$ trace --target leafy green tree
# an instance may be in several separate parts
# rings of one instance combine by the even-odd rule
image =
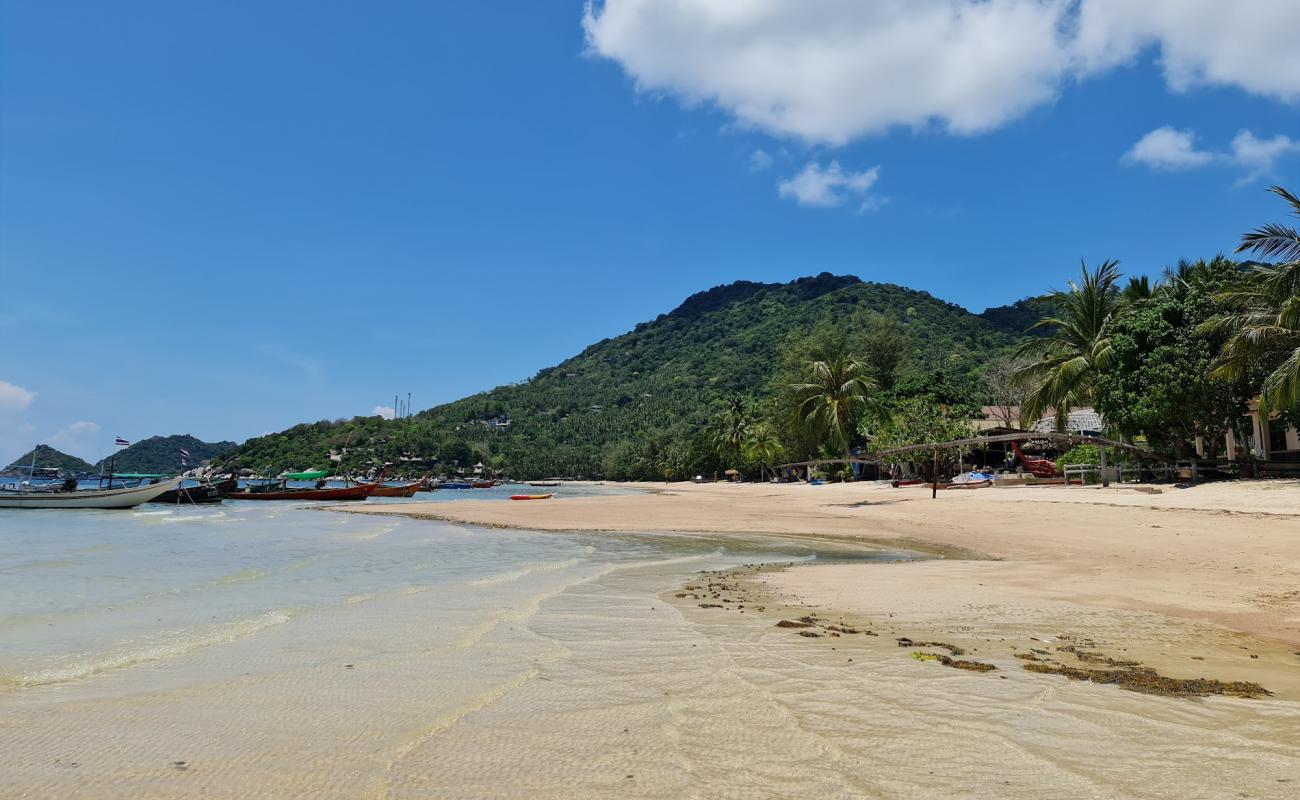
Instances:
[[[917,397],[900,400],[894,404],[889,414],[862,426],[861,434],[870,439],[870,452],[879,452],[913,445],[954,441],[971,437],[975,431],[969,416],[951,411],[942,405],[925,398]],[[933,454],[929,450],[884,457],[882,461],[887,464],[911,464],[919,474],[931,476]]]
[[[1300,406],[1300,233],[1294,228],[1279,224],[1267,224],[1243,236],[1237,252],[1253,252],[1264,258],[1278,259],[1276,263],[1255,265],[1245,285],[1225,290],[1218,298],[1225,311],[1205,324],[1206,331],[1227,333],[1227,338],[1212,367],[1215,376],[1231,380],[1247,379],[1253,369],[1267,374],[1258,388],[1263,408],[1295,416]],[[1290,205],[1293,215],[1300,216],[1300,199],[1278,185],[1270,189]]]
[[[900,369],[903,364],[912,345],[911,341],[896,318],[887,314],[871,313],[864,322],[863,347],[863,358],[873,379],[881,390],[888,391],[893,389],[897,381]]]
[[[1090,272],[1084,263],[1080,283],[1070,282],[1068,291],[1053,291],[1049,297],[1061,307],[1058,315],[1044,318],[1034,326],[1055,329],[1050,337],[1028,339],[1019,346],[1017,354],[1033,359],[1018,375],[1030,388],[1021,413],[1027,423],[1040,418],[1049,412],[1054,414],[1058,429],[1064,429],[1070,407],[1091,403],[1096,378],[1112,361],[1111,330],[1121,305],[1121,296],[1116,284],[1119,278],[1118,261],[1106,261]]]
[[[1199,435],[1213,440],[1244,412],[1247,398],[1245,383],[1207,375],[1212,360],[1225,339],[1203,326],[1216,312],[1214,296],[1242,282],[1239,266],[1221,257],[1209,262],[1182,263],[1177,270],[1170,270],[1145,301],[1126,310],[1112,326],[1110,336],[1113,356],[1108,369],[1095,379],[1095,402],[1108,425],[1128,437],[1145,434],[1153,446],[1183,457],[1191,451],[1193,439]]]
[[[804,381],[792,385],[799,419],[812,430],[818,433],[826,444],[839,450],[847,457],[851,457],[851,440],[861,415],[867,412],[882,414],[888,413],[875,395],[876,389],[875,382],[868,374],[868,368],[862,361],[846,354],[824,361],[815,361],[808,365]]]

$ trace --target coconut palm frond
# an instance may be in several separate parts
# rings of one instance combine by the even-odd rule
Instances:
[[[1242,236],[1242,242],[1235,252],[1253,252],[1265,258],[1275,258],[1282,261],[1292,261],[1300,259],[1300,232],[1293,228],[1278,224],[1267,224]]]
[[[1062,308],[1057,317],[1041,321],[1040,326],[1054,328],[1052,336],[1026,340],[1017,349],[1017,355],[1033,357],[1032,361],[1016,373],[1017,382],[1031,388],[1021,412],[1031,422],[1051,411],[1057,418],[1060,425],[1071,406],[1090,402],[1096,374],[1107,367],[1114,357],[1109,335],[1116,316],[1125,301],[1117,284],[1119,279],[1118,261],[1103,262],[1091,271],[1083,263],[1079,282],[1071,281],[1069,290],[1052,292],[1051,296]]]

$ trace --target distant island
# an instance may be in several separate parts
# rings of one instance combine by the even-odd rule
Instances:
[[[68,473],[95,473],[96,467],[79,458],[60,451],[48,445],[41,444],[25,453],[4,469],[6,473],[24,472],[32,466],[39,468],[53,468]]]
[[[181,470],[180,461],[182,448],[189,452],[188,467],[193,468],[209,463],[237,447],[234,441],[206,442],[188,434],[165,436],[154,436],[137,442],[119,451],[115,456],[114,471],[120,472],[178,474]],[[107,471],[110,459],[106,458],[90,468],[95,471]]]

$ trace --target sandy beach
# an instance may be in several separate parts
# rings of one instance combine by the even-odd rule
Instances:
[[[1300,698],[1300,482],[1283,480],[1208,484],[1191,487],[1029,487],[940,492],[934,500],[928,487],[894,488],[880,485],[644,484],[645,494],[518,503],[478,502],[351,507],[346,511],[370,514],[399,514],[472,524],[537,530],[640,531],[817,536],[891,547],[908,547],[942,555],[944,559],[894,565],[820,564],[764,573],[751,579],[813,609],[907,622],[930,636],[976,635],[1028,640],[1071,630],[1130,658],[1181,675],[1256,681],[1276,692]]]
[[[0,675],[0,797],[139,798],[683,798],[1072,797],[1166,799],[1285,796],[1300,780],[1300,658],[1297,640],[1295,483],[1259,482],[1144,493],[1127,490],[1017,489],[941,493],[870,486],[706,486],[566,487],[560,492],[603,494],[515,504],[464,494],[431,502],[354,505],[350,514],[232,502],[229,507],[164,509],[129,515],[50,518],[60,536],[0,518],[10,591]],[[1125,684],[1070,678],[1121,671]]]

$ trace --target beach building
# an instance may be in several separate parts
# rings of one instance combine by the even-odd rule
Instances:
[[[1023,427],[1019,406],[984,406],[981,410],[982,419],[976,419],[972,422],[980,435],[993,435],[1027,430],[1035,432],[1052,432],[1056,430],[1054,417],[1044,417],[1028,428]],[[1073,434],[1100,436],[1104,428],[1104,420],[1096,410],[1090,407],[1075,407],[1068,412],[1066,432]]]
[[[1300,432],[1273,413],[1266,418],[1259,408],[1259,402],[1257,398],[1249,404],[1249,412],[1242,418],[1239,432],[1231,430],[1225,433],[1220,454],[1230,460],[1246,459],[1252,456],[1261,461],[1300,464]],[[1199,457],[1206,457],[1210,450],[1203,438],[1197,437],[1196,446]]]

